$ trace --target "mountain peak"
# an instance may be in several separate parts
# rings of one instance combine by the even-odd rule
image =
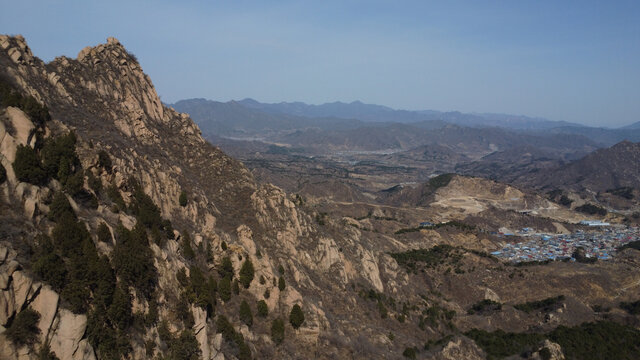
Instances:
[[[18,65],[29,65],[34,63],[37,59],[32,53],[26,42],[25,38],[21,35],[10,36],[8,35],[0,35],[0,48],[5,50],[13,62]]]
[[[138,65],[138,59],[121,44],[119,40],[113,37],[108,37],[106,43],[93,46],[88,46],[84,48],[78,53],[77,60],[82,63],[96,65],[102,62],[109,62],[121,66],[129,64]]]

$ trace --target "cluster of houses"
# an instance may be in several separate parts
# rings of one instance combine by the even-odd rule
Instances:
[[[492,252],[492,255],[515,263],[522,262],[573,259],[573,254],[577,248],[583,248],[585,257],[609,260],[615,253],[616,249],[627,243],[640,240],[640,228],[635,227],[600,225],[605,223],[599,223],[598,225],[584,224],[600,228],[597,230],[584,232],[580,230],[571,234],[543,234],[531,233],[531,229],[526,228],[521,230],[515,241],[507,242],[501,250]],[[522,235],[526,236],[526,240],[522,242]]]

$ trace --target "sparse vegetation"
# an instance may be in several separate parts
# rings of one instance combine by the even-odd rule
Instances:
[[[561,346],[565,356],[569,359],[633,359],[640,357],[640,331],[629,326],[607,321],[592,322],[573,327],[560,326],[547,334],[531,333],[510,333],[499,330],[492,332],[474,329],[464,334],[473,339],[488,355],[488,359],[497,359],[529,352],[536,349],[545,338],[557,343]]]
[[[241,360],[246,360],[251,359],[251,352],[249,348],[244,341],[244,337],[239,333],[237,333],[231,324],[225,316],[219,315],[216,321],[216,333],[222,333],[223,338],[229,343],[235,346],[236,352],[236,357]]]
[[[98,165],[102,168],[108,173],[111,173],[112,169],[112,162],[110,157],[108,153],[104,150],[100,150],[98,153]]]
[[[107,188],[107,195],[112,202],[113,202],[116,207],[117,211],[126,211],[127,209],[126,203],[122,197],[118,188],[115,184],[113,184]]]
[[[191,245],[191,239],[188,233],[184,232],[182,235],[181,244],[181,248],[182,254],[185,258],[187,260],[193,260],[195,257],[195,253]]]
[[[295,304],[292,308],[291,312],[290,313],[289,320],[292,326],[296,329],[297,329],[303,324],[305,319],[304,314],[301,308],[298,304]]]
[[[26,182],[36,185],[41,185],[45,183],[47,179],[47,175],[41,164],[37,154],[35,150],[29,146],[18,145],[13,166],[14,171],[16,176],[19,181]]]
[[[250,306],[249,305],[245,300],[243,300],[240,306],[239,311],[239,316],[240,320],[248,326],[251,327],[253,324],[253,317]]]
[[[18,313],[5,331],[5,336],[18,346],[31,345],[37,341],[40,331],[37,325],[40,318],[40,314],[31,308],[26,308]]]
[[[112,241],[112,235],[106,223],[102,222],[98,227],[97,230],[98,240],[105,243],[111,243]]]
[[[40,360],[60,360],[50,349],[49,345],[46,343],[41,346],[41,347],[37,354],[37,359]]]
[[[218,292],[220,296],[221,300],[225,301],[225,302],[230,300],[231,298],[231,281],[229,277],[224,277],[219,281],[218,288]]]
[[[242,284],[244,287],[248,289],[254,277],[254,268],[252,263],[250,259],[248,257],[243,264],[240,270],[239,275],[239,280]]]
[[[429,249],[417,249],[399,253],[391,253],[390,255],[397,261],[399,265],[405,268],[409,272],[417,272],[419,265],[428,268],[434,268],[448,260],[452,263],[456,263],[460,260],[461,256],[460,252],[455,248],[449,245],[437,245]]]
[[[52,286],[53,289],[59,292],[63,289],[66,283],[67,272],[65,262],[56,252],[50,238],[47,236],[43,235],[38,238],[38,243],[32,264],[32,269],[37,276]]]
[[[431,340],[427,341],[424,345],[424,350],[428,350],[434,347],[440,346],[445,344],[449,342],[453,337],[452,335],[448,335],[436,340]]]
[[[629,314],[636,315],[640,314],[640,300],[633,302],[621,302],[619,305],[620,308],[628,312]]]
[[[630,200],[634,199],[633,188],[629,187],[618,187],[620,188],[610,189],[606,191],[614,195],[622,197],[626,199]]]
[[[179,205],[182,207],[186,207],[188,201],[187,194],[184,190],[180,192],[179,199]]]
[[[577,262],[584,263],[593,263],[597,262],[597,258],[595,257],[588,257],[586,254],[585,249],[581,247],[577,247],[574,252],[573,251],[572,257],[576,259]]]
[[[1,164],[0,165],[0,185],[4,183],[7,180],[7,176],[5,167]]]
[[[281,318],[277,318],[272,321],[271,332],[271,338],[273,342],[277,345],[281,344],[284,340],[285,336],[285,329],[284,322]]]
[[[484,299],[472,305],[472,307],[466,312],[469,314],[475,314],[484,315],[489,314],[502,309],[502,304],[498,302],[488,299]]]
[[[55,178],[65,185],[69,177],[73,175],[81,170],[80,161],[76,153],[76,147],[77,139],[74,132],[69,132],[68,134],[59,136],[55,138],[50,138],[45,141],[41,151],[42,163],[48,177]]]
[[[472,232],[478,230],[475,226],[467,224],[463,222],[453,220],[448,222],[440,223],[429,226],[422,226],[411,228],[405,228],[397,230],[394,234],[402,234],[406,233],[417,232],[424,229],[430,229],[432,230],[442,228],[451,227],[467,232]]]
[[[222,258],[222,260],[220,266],[218,267],[218,271],[219,275],[223,278],[229,278],[229,279],[233,278],[234,274],[233,264],[232,263],[230,257],[226,256]]]
[[[434,191],[442,187],[443,187],[447,186],[456,174],[450,173],[446,173],[448,174],[442,174],[429,179],[428,183],[427,183],[433,192]]]
[[[623,250],[628,248],[631,249],[640,250],[640,240],[635,240],[637,241],[632,241],[624,245],[617,250]]]
[[[417,353],[416,349],[413,347],[406,347],[402,354],[405,358],[412,359],[416,359]]]
[[[263,317],[267,317],[268,315],[268,307],[265,301],[263,300],[259,300],[257,303],[257,312],[258,316]]]
[[[185,329],[181,332],[179,336],[173,339],[168,343],[169,349],[169,359],[199,360],[201,356],[200,346],[192,330]]]
[[[497,330],[493,332],[487,332],[483,330],[474,329],[464,334],[474,340],[487,354],[487,359],[501,359],[511,355],[518,355],[534,349],[538,344],[544,340],[544,335],[533,333],[509,333],[502,330]]]
[[[12,106],[20,109],[27,114],[36,127],[42,127],[47,122],[52,120],[46,105],[41,105],[36,99],[31,96],[24,96],[17,91],[14,86],[4,79],[0,79],[0,97],[2,106],[5,107]]]
[[[547,298],[542,300],[527,302],[522,304],[518,304],[514,305],[514,308],[528,313],[535,311],[540,311],[547,312],[552,311],[560,307],[562,302],[565,298],[564,295],[559,295],[559,296]]]
[[[87,180],[89,187],[95,192],[93,193],[99,194],[102,190],[102,183],[100,179],[101,178],[96,177],[91,170],[87,170],[86,172]]]
[[[75,219],[75,213],[71,205],[66,196],[62,191],[57,191],[54,196],[51,204],[49,208],[49,212],[46,216],[52,221],[56,222],[60,221],[63,217],[71,217]]]
[[[563,190],[558,189],[554,189],[556,190],[549,191],[547,194],[549,200],[554,201],[561,205],[568,207],[573,203],[573,201],[567,197]]]
[[[583,205],[579,206],[574,209],[575,210],[579,212],[591,215],[595,215],[606,216],[607,214],[607,210],[599,206],[587,203]]]
[[[157,274],[153,259],[153,254],[150,248],[147,233],[142,224],[138,222],[133,230],[129,231],[123,226],[119,226],[118,231],[118,240],[113,252],[113,259],[116,272],[121,279],[127,284],[133,286],[144,294],[149,299],[153,293],[157,282]]]

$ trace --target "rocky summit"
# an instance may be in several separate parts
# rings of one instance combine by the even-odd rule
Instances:
[[[609,261],[593,261],[578,251],[572,259],[510,263],[490,254],[515,241],[517,231],[565,233],[592,232],[579,220],[625,222],[621,214],[581,213],[552,196],[490,180],[446,174],[417,185],[406,184],[373,193],[348,187],[350,201],[325,195],[334,191],[314,187],[316,193],[289,193],[265,181],[258,181],[246,166],[205,140],[191,117],[164,105],[135,57],[116,39],[82,50],[75,59],[60,56],[47,64],[34,55],[22,36],[0,35],[0,359],[392,359],[396,358],[475,359],[517,357],[552,359],[602,357],[631,358],[639,356],[640,253],[632,229]],[[467,157],[437,147],[438,159],[424,148],[417,153],[395,155],[432,158],[434,163]],[[593,233],[594,238],[605,238],[604,233]],[[625,181],[606,186],[627,186]]]

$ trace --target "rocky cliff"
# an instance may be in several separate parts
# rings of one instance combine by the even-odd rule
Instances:
[[[379,208],[365,216],[326,214],[312,201],[267,184],[258,184],[244,165],[204,140],[191,118],[163,105],[135,57],[115,39],[82,50],[76,59],[60,57],[46,64],[32,54],[23,37],[0,36],[0,307],[0,357],[10,359],[132,359],[367,358],[437,357],[442,359],[483,358],[485,352],[464,333],[471,328],[499,329],[503,321],[507,329],[522,331],[528,327],[550,328],[536,315],[521,315],[512,307],[491,317],[465,315],[467,307],[484,298],[514,303],[555,295],[561,284],[578,284],[567,293],[567,307],[558,320],[575,326],[578,318],[597,319],[588,306],[600,301],[584,290],[594,286],[612,294],[637,280],[637,273],[630,270],[638,261],[633,252],[620,263],[598,266],[595,278],[569,268],[572,264],[555,264],[516,274],[481,251],[465,249],[458,244],[493,245],[486,235],[447,227],[398,235],[399,221]],[[483,196],[474,214],[496,207],[501,211],[554,205],[511,188],[456,177],[443,187],[431,183],[428,198],[457,213],[469,213],[467,203],[457,206],[460,195],[474,204],[470,190]],[[395,260],[411,249],[425,249],[440,243],[452,244],[434,267],[409,268]],[[537,283],[538,289],[528,289],[524,283]],[[622,298],[631,301],[633,289]]]
[[[171,345],[161,334],[160,323],[168,319],[170,333],[179,334],[183,329],[192,331],[198,342],[202,358],[243,357],[241,345],[230,336],[222,340],[220,326],[215,326],[215,313],[229,318],[236,334],[241,334],[252,356],[295,358],[312,354],[322,357],[351,353],[349,348],[334,343],[374,329],[362,329],[362,312],[352,313],[357,307],[356,291],[337,297],[355,284],[381,292],[388,290],[382,278],[393,280],[397,271],[387,256],[379,260],[375,245],[360,242],[361,232],[336,224],[318,225],[313,212],[299,207],[289,196],[273,185],[258,186],[244,166],[204,140],[190,117],[163,106],[148,76],[144,74],[135,58],[113,37],[104,44],[83,49],[76,59],[60,57],[47,64],[33,55],[22,37],[1,36],[0,43],[1,78],[16,92],[46,106],[52,120],[40,125],[18,106],[6,106],[2,111],[2,162],[7,180],[2,186],[2,203],[6,212],[3,218],[3,250],[12,254],[4,264],[3,326],[9,326],[18,313],[30,307],[40,313],[38,341],[33,346],[3,345],[7,358],[32,358],[46,345],[61,359],[91,359],[105,354],[85,327],[95,305],[90,302],[78,315],[67,309],[71,305],[33,273],[34,250],[43,245],[36,238],[56,231],[56,222],[51,220],[53,195],[64,191],[80,223],[87,229],[98,255],[106,255],[114,265],[119,241],[125,241],[119,226],[132,232],[140,217],[130,211],[138,201],[138,189],[149,197],[174,230],[164,242],[149,243],[157,278],[153,297],[145,296],[133,286],[129,287],[133,314],[148,315],[153,302],[157,302],[158,322],[121,329],[132,334],[126,353],[136,359],[171,353]],[[75,149],[79,162],[76,168],[84,171],[80,192],[95,200],[93,204],[71,194],[57,176],[37,185],[20,180],[13,169],[17,150],[24,145],[40,151],[41,144],[71,131],[75,134]],[[177,275],[181,270],[189,276],[196,267],[219,283],[221,261],[231,259],[235,279],[246,258],[252,261],[256,279],[230,299],[215,299],[215,309],[189,304],[193,325],[175,312],[185,287]],[[242,299],[251,304],[263,299],[268,307],[268,318],[250,327],[238,320],[237,307]],[[285,318],[287,338],[281,346],[275,346],[269,330],[272,319]],[[302,326],[294,330],[286,321],[293,305],[298,303],[305,313]],[[113,243],[98,241],[97,231],[103,223],[114,237]],[[185,254],[185,242],[197,251],[196,256]],[[125,201],[120,208],[107,188]],[[90,178],[98,179],[100,191],[89,185]],[[103,166],[101,156],[108,153],[110,167]],[[14,259],[20,260],[26,270],[22,273]],[[203,260],[203,248],[213,254]],[[189,201],[179,203],[183,192]],[[388,339],[379,342],[387,348]],[[369,356],[387,357],[382,353]]]

